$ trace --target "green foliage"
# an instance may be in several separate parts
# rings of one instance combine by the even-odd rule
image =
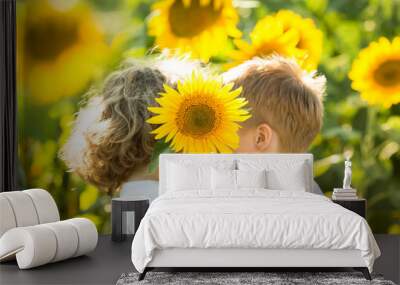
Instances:
[[[318,26],[324,33],[324,48],[322,60],[319,66],[319,72],[325,74],[328,80],[327,95],[324,101],[325,109],[324,128],[315,140],[310,151],[314,154],[316,181],[328,196],[334,187],[342,185],[343,173],[343,161],[346,155],[351,155],[353,163],[353,183],[360,195],[368,199],[368,220],[375,233],[400,233],[400,106],[396,105],[388,109],[367,106],[351,88],[347,75],[353,61],[360,49],[382,36],[390,38],[400,34],[400,1],[361,0],[357,1],[298,0],[282,1],[275,0],[255,1],[241,0],[237,2],[241,20],[239,27],[247,35],[258,19],[280,9],[290,9],[304,16],[313,18]],[[66,167],[56,154],[70,133],[71,123],[86,90],[50,105],[37,105],[32,99],[24,85],[24,78],[20,77],[18,85],[19,113],[19,176],[20,186],[24,188],[41,187],[50,191],[58,204],[62,217],[84,216],[93,220],[103,234],[110,231],[110,197],[85,182],[75,174],[67,171]],[[152,1],[118,0],[80,0],[89,3],[104,30],[109,45],[116,45],[116,38],[118,42],[107,65],[102,67],[111,72],[125,57],[143,57],[155,40],[147,36],[146,23]],[[166,143],[159,142],[156,146],[155,157],[162,152],[169,152]],[[154,159],[149,169],[155,170],[158,161]],[[23,5],[24,1],[19,1],[19,6]],[[79,68],[75,71],[79,77]]]
[[[167,143],[161,140],[160,140],[155,143],[155,145],[154,150],[152,155],[150,164],[149,165],[149,170],[151,173],[157,171],[157,169],[159,161],[159,155],[163,153],[170,153],[172,152]]]

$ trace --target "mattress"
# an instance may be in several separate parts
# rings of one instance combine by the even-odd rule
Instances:
[[[152,204],[140,225],[132,243],[132,261],[136,269],[141,273],[152,260],[156,250],[170,249],[174,248],[183,249],[308,249],[355,250],[360,251],[361,257],[371,272],[374,261],[380,254],[378,246],[366,221],[360,216],[332,202],[326,197],[305,192],[269,190],[263,189],[243,189],[239,191],[227,191],[210,192],[197,190],[169,192],[160,196]]]

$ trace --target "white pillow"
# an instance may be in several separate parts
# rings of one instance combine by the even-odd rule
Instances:
[[[238,162],[238,169],[241,170],[255,171],[265,169],[267,172],[267,188],[274,190],[305,191],[310,188],[311,169],[306,161],[302,160],[279,159],[240,159]]]
[[[263,170],[256,170],[252,171],[246,170],[236,170],[236,175],[237,187],[238,189],[243,188],[267,188],[267,172],[264,168]]]
[[[209,167],[190,166],[169,162],[167,167],[168,167],[167,174],[168,172],[167,183],[167,191],[181,191],[197,189],[211,189],[211,168]]]
[[[275,169],[267,171],[268,189],[277,190],[300,191],[305,192],[308,188],[308,182],[306,178],[306,170],[304,164],[295,168],[294,168],[287,172]]]
[[[236,190],[236,170],[228,169],[220,169],[212,168],[211,174],[212,187],[211,185],[212,190],[217,190],[221,189],[228,190]]]
[[[218,169],[212,168],[211,174],[212,190],[237,190],[243,188],[267,188],[267,181],[266,170],[254,171],[238,170],[222,169]]]

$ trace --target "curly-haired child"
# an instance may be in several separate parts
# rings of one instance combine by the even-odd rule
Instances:
[[[163,84],[175,85],[178,80],[197,70],[202,69],[199,63],[184,59],[171,58],[142,61],[130,62],[125,64],[118,70],[112,73],[106,78],[102,88],[89,91],[87,105],[80,110],[74,123],[72,134],[60,152],[60,156],[66,163],[70,170],[76,172],[86,181],[97,186],[111,194],[120,189],[122,190],[122,195],[136,195],[145,196],[152,200],[157,196],[158,188],[157,173],[150,173],[148,167],[155,143],[151,125],[145,121],[151,116],[147,108],[155,104],[155,98],[163,89]]]

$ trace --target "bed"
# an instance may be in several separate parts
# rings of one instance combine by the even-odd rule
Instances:
[[[362,271],[366,278],[370,279],[374,261],[381,254],[368,225],[364,218],[334,203],[324,196],[310,193],[313,181],[313,158],[310,154],[164,154],[160,158],[159,169],[160,173],[159,196],[151,205],[140,225],[132,243],[132,261],[136,269],[141,273],[138,279],[143,279],[147,271],[160,267],[166,268],[177,267],[232,267],[238,269],[260,267],[351,267]]]

